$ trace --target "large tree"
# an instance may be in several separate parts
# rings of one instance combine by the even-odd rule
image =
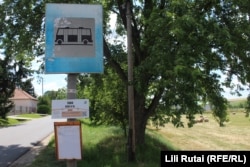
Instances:
[[[9,99],[13,94],[15,87],[15,79],[13,73],[10,72],[12,68],[8,65],[8,60],[6,59],[1,59],[0,57],[0,117],[4,119],[5,119],[8,112],[12,109],[13,105],[13,104]]]
[[[208,102],[212,105],[213,113],[221,126],[226,120],[226,100],[223,96],[223,86],[233,88],[232,78],[235,77],[245,86],[249,83],[250,76],[249,69],[250,62],[249,45],[249,31],[250,27],[249,20],[249,11],[250,5],[244,1],[224,0],[205,0],[189,1],[167,0],[155,1],[151,1],[133,1],[132,7],[132,36],[134,65],[135,111],[135,130],[137,142],[143,143],[147,121],[152,116],[159,113],[164,116],[166,121],[170,121],[177,126],[182,125],[181,118],[181,114],[186,114],[190,121],[189,126],[194,123],[194,114],[202,112],[201,102]],[[126,34],[126,9],[124,9],[124,1],[118,0],[109,3],[110,10],[118,16],[117,33],[122,36]],[[117,54],[113,54],[107,41],[104,41],[105,56],[109,65],[117,72],[123,82],[127,84],[127,78],[126,71],[116,59]],[[226,80],[221,80],[220,73],[226,75]],[[241,89],[241,85],[237,85],[234,90],[237,92]]]
[[[8,1],[6,2],[1,2],[0,9],[1,12],[0,17],[0,47],[1,51],[0,56],[0,92],[1,96],[0,103],[0,117],[5,118],[7,114],[12,108],[12,102],[8,99],[13,96],[14,91],[16,87],[27,88],[30,92],[32,87],[31,82],[28,78],[31,75],[32,71],[30,68],[31,66],[31,62],[34,58],[33,54],[31,54],[34,42],[30,41],[28,34],[32,34],[28,31],[30,27],[27,25],[25,20],[19,20],[26,16],[25,10],[22,12],[20,8],[16,8],[15,4]]]
[[[105,66],[109,75],[114,72],[119,76],[122,88],[117,90],[126,90],[128,84],[133,84],[134,88],[135,107],[135,128],[136,140],[139,144],[144,142],[145,129],[148,119],[156,114],[163,115],[166,120],[172,122],[177,126],[182,125],[181,120],[181,115],[186,114],[190,120],[190,127],[194,119],[194,114],[202,112],[201,102],[209,102],[213,107],[213,112],[215,117],[222,126],[226,118],[226,99],[222,96],[223,86],[233,88],[232,78],[236,77],[242,85],[247,85],[250,80],[249,70],[250,60],[249,55],[250,41],[249,34],[250,30],[249,19],[250,4],[243,0],[195,0],[191,1],[185,0],[149,0],[145,1],[137,0],[131,1],[132,25],[132,40],[134,64],[134,81],[131,83],[127,83],[127,75],[126,60],[122,60],[116,55],[123,55],[126,51],[126,47],[121,47],[119,40],[126,36],[127,25],[125,4],[126,0],[106,0],[101,1],[91,1],[95,3],[102,3],[104,8],[104,46]],[[20,35],[13,36],[17,45],[12,49],[20,51],[24,47],[29,53],[38,54],[43,54],[44,32],[44,22],[45,2],[64,3],[90,3],[90,1],[77,0],[73,1],[32,1],[18,0],[16,1],[5,1],[1,6],[1,19],[7,19],[3,16],[8,12],[9,19],[14,19],[14,25],[10,24],[9,31]],[[117,22],[115,27],[111,31],[108,25],[108,17],[111,13],[117,16]],[[225,80],[221,80],[220,73],[227,76]],[[103,83],[107,85],[109,83],[107,78]],[[241,85],[237,85],[235,91],[237,92]],[[117,95],[109,96],[112,100]],[[1,35],[4,40],[9,37]],[[114,41],[114,36],[119,37]],[[117,93],[114,90],[108,92]],[[98,91],[105,91],[105,89],[101,89]]]

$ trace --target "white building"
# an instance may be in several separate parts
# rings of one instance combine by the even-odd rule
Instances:
[[[13,110],[8,114],[10,115],[14,115],[28,113],[33,113],[37,111],[37,104],[38,100],[30,95],[26,92],[19,88],[16,88],[14,92],[14,97],[10,98],[10,99],[14,104]]]

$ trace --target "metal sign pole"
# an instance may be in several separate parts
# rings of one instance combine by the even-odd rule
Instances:
[[[77,91],[76,92],[77,76],[79,74],[68,74],[67,83],[67,99],[76,99]],[[75,160],[67,160],[67,167],[77,167],[77,161]],[[68,122],[73,121],[75,121],[75,119],[71,119],[73,118],[67,120]]]

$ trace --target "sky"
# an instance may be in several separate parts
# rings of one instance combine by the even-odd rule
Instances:
[[[34,85],[35,93],[39,96],[43,96],[41,95],[47,91],[53,91],[51,90],[57,91],[58,89],[65,88],[67,87],[67,83],[66,78],[67,80],[67,74],[35,74],[31,77],[33,77],[33,82],[32,80],[33,87]],[[35,59],[32,63],[32,70],[38,70],[41,63],[42,62],[38,63],[37,62],[38,59]]]
[[[40,75],[35,75],[33,80],[32,83],[35,89],[35,93],[39,96],[40,96],[47,91],[51,91],[52,90],[56,91],[61,88],[65,88],[67,87],[67,83],[66,81],[67,75],[65,74],[42,74]],[[41,78],[43,79],[38,79]]]

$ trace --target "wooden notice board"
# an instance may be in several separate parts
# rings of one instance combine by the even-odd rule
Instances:
[[[54,122],[55,139],[56,147],[56,155],[58,160],[73,160],[73,159],[77,160],[81,160],[82,158],[82,138],[81,123],[77,121],[73,121],[75,122]]]

